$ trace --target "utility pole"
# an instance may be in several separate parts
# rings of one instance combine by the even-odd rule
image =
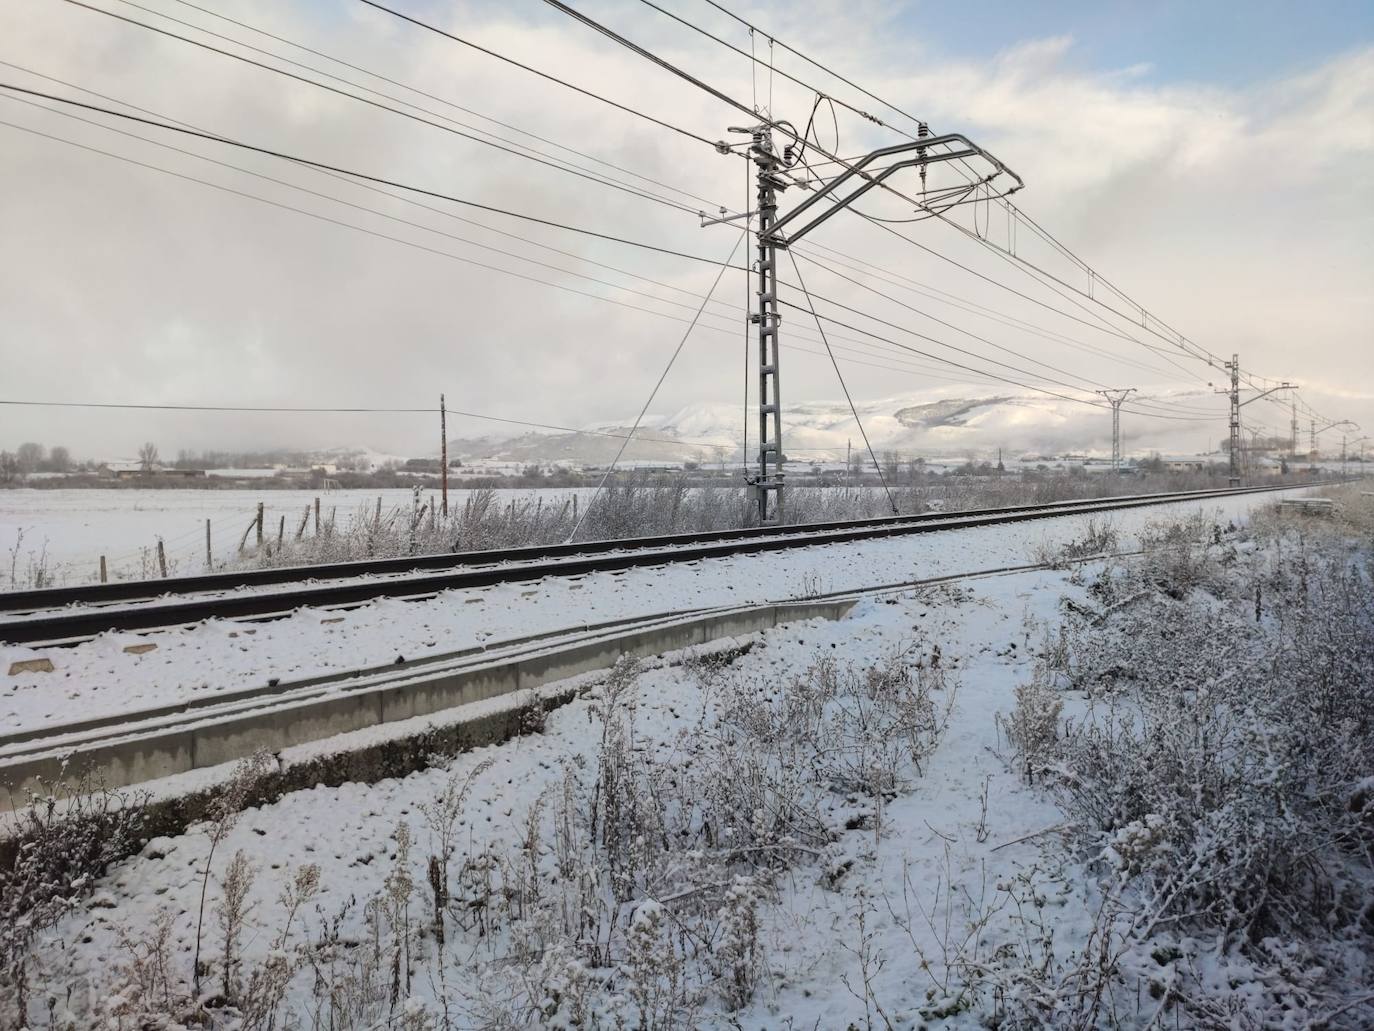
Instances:
[[[1023,186],[1022,180],[999,160],[961,134],[928,135],[928,129],[917,140],[879,149],[845,164],[845,171],[812,191],[807,199],[779,218],[777,196],[791,183],[783,175],[799,158],[790,144],[781,154],[774,147],[773,130],[789,123],[764,121],[752,127],[729,127],[729,132],[750,135],[749,155],[756,170],[756,211],[708,216],[701,212],[701,227],[741,220],[757,214],[757,310],[749,315],[758,332],[759,419],[760,435],[757,476],[750,483],[757,501],[759,524],[781,523],[784,516],[784,457],[781,438],[781,401],[779,371],[779,327],[776,255],[901,170],[918,167],[922,170],[923,194],[916,210],[931,213],[930,198],[923,192],[926,165],[982,157],[993,171],[984,177],[985,184],[1006,173],[1017,184],[997,196],[1006,196]],[[900,158],[873,172],[866,171],[869,165],[887,158]],[[818,205],[824,207],[807,222],[797,221]],[[857,177],[864,182],[846,193],[840,190]],[[723,154],[733,153],[731,145],[721,141],[715,147]],[[804,147],[795,131],[780,130]],[[954,197],[950,191],[939,191],[942,201]],[[901,157],[914,151],[916,157]]]
[[[753,130],[750,153],[756,167],[758,232],[757,249],[757,284],[758,310],[750,318],[758,328],[759,440],[758,475],[753,484],[757,502],[759,524],[782,523],[784,515],[784,478],[781,430],[781,406],[779,364],[779,336],[780,320],[777,307],[776,242],[771,235],[777,212],[777,193],[787,185],[777,173],[781,162],[773,147],[771,128],[760,126]],[[769,494],[775,495],[770,506]]]
[[[446,518],[448,514],[448,470],[445,396],[441,392],[441,473],[442,515]]]
[[[1231,362],[1227,364],[1230,374],[1230,389],[1229,393],[1230,473],[1228,481],[1229,486],[1235,487],[1240,485],[1241,479],[1240,451],[1241,443],[1241,431],[1238,354],[1233,353]]]
[[[1296,393],[1291,399],[1291,422],[1290,429],[1291,453],[1295,462],[1297,458],[1298,434],[1298,423],[1296,403],[1297,401]]]
[[[1229,486],[1240,486],[1242,474],[1241,463],[1241,407],[1283,390],[1298,390],[1297,385],[1286,381],[1262,391],[1244,401],[1240,401],[1239,363],[1238,354],[1233,353],[1231,361],[1221,366],[1230,373],[1229,389],[1216,392],[1229,394],[1230,410],[1229,422],[1230,434]]]
[[[1103,389],[1095,392],[1107,399],[1111,405],[1112,411],[1112,467],[1114,475],[1120,472],[1121,457],[1120,428],[1120,408],[1129,395],[1136,392],[1136,388],[1127,388],[1123,389]]]

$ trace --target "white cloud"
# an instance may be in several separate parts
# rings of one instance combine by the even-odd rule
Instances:
[[[429,404],[442,388],[456,407],[578,425],[636,410],[684,326],[521,281],[0,127],[0,312],[5,394],[21,397],[352,406]],[[1264,373],[1342,386],[1310,400],[1374,425],[1368,354],[1374,326],[1371,202],[1374,190],[1374,50],[1358,51],[1250,90],[1154,85],[1141,68],[1088,72],[1074,64],[1072,39],[1029,40],[984,62],[932,55],[874,3],[865,19],[820,2],[754,10],[751,15],[942,129],[968,132],[1027,177],[1024,208],[1151,309],[1204,345]],[[0,12],[0,57],[218,131],[504,206],[723,258],[731,231],[698,229],[694,219],[67,6],[22,0]],[[330,9],[241,0],[225,12],[730,207],[746,203],[744,164],[357,5]],[[807,274],[812,289],[1001,361],[1038,361],[1110,385],[1197,385],[1155,354],[1020,300],[854,220],[833,220],[818,241],[1152,367],[1146,373],[909,295],[902,299],[1015,350],[1017,360],[818,272]],[[453,5],[442,21],[468,36],[714,139],[745,118],[567,20],[494,6]],[[393,451],[419,446],[429,427],[410,418],[142,418],[29,412],[6,418],[1,447],[32,437],[89,451],[159,435],[166,449],[245,443],[368,441]],[[5,101],[0,117],[425,245],[603,294],[612,291]],[[656,409],[741,396],[743,325],[725,309],[690,341]],[[740,98],[768,88],[766,72],[751,79],[744,60],[651,13],[616,5],[595,12]],[[175,144],[468,237],[628,285],[633,282],[279,163],[179,140]],[[711,269],[460,210],[461,214],[696,292],[710,286]],[[934,222],[904,232],[1026,292],[1032,282]],[[837,393],[827,360],[794,352],[787,356],[786,396],[798,400]],[[948,385],[852,364],[845,371],[860,398]],[[774,76],[773,110],[800,122],[811,107],[808,93]],[[848,154],[889,138],[869,123],[843,118],[841,148]],[[163,0],[155,7],[246,40],[252,35]],[[886,337],[962,361],[967,359],[892,328],[872,327]],[[796,346],[821,350],[798,312],[784,326]],[[824,87],[896,122],[900,120],[838,83]],[[413,103],[474,125],[493,125],[415,96]],[[254,43],[321,67],[325,61],[258,38]],[[748,37],[724,18],[708,24],[744,47]],[[804,78],[825,77],[778,51],[775,59]],[[727,279],[721,297],[741,304],[743,283]],[[870,211],[901,217],[900,205],[872,198]],[[1035,293],[1056,306],[1092,318],[1051,293]],[[623,301],[684,313],[622,292]],[[41,82],[2,68],[7,81]],[[689,298],[637,283],[660,297]]]

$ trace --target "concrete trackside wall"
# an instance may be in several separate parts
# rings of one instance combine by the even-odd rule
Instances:
[[[375,726],[456,710],[468,704],[550,685],[569,678],[610,669],[623,655],[642,658],[680,651],[722,639],[739,638],[786,623],[819,618],[840,619],[854,605],[852,598],[739,608],[620,629],[564,645],[539,645],[496,660],[471,659],[461,668],[410,670],[359,678],[348,675],[333,682],[314,680],[300,699],[273,704],[271,695],[261,695],[252,706],[218,716],[208,710],[202,718],[95,732],[67,742],[34,740],[18,754],[0,760],[0,812],[24,801],[31,791],[51,793],[56,785],[97,784],[112,790],[228,763],[261,751],[272,753]],[[334,757],[327,783],[335,777],[370,780],[412,770],[425,749],[411,755],[406,744],[390,741],[384,746],[368,745],[351,758]],[[493,743],[518,732],[505,715],[474,716],[471,723],[449,720],[444,747],[458,749]],[[280,791],[307,786],[308,773],[302,772]],[[282,684],[281,692],[302,687]],[[428,754],[437,754],[431,741]]]

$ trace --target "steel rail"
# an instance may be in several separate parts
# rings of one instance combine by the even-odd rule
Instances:
[[[1083,512],[1100,512],[1316,486],[1320,483],[1157,494],[946,515],[851,521],[832,529],[813,524],[788,528],[791,532],[777,533],[778,528],[764,528],[764,534],[722,539],[722,534],[709,534],[703,543],[682,543],[682,537],[638,539],[672,543],[633,547],[637,542],[598,542],[599,550],[590,552],[578,545],[567,557],[550,553],[551,549],[515,549],[542,552],[529,561],[493,564],[490,553],[470,553],[465,557],[486,554],[485,564],[391,578],[373,578],[344,583],[308,584],[284,591],[245,593],[152,603],[126,607],[99,606],[43,612],[0,622],[0,641],[10,644],[74,645],[106,631],[140,632],[180,627],[215,618],[262,620],[282,618],[299,608],[355,606],[382,598],[420,600],[450,589],[476,588],[555,577],[571,577],[797,548],[1051,518]]]
[[[894,524],[915,524],[965,515],[1009,514],[1046,508],[1068,508],[1091,505],[1104,501],[1148,500],[1161,497],[1183,500],[1230,493],[1226,487],[1191,491],[1152,493],[966,510],[958,513],[940,512],[694,532],[617,539],[358,560],[314,565],[295,565],[65,587],[0,592],[0,613],[21,614],[81,605],[102,605],[120,601],[150,602],[171,596],[239,590],[246,588],[420,572],[474,566],[520,563],[588,554],[676,547],[711,542],[794,535]]]

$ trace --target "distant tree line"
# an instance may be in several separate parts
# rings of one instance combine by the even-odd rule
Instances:
[[[24,442],[13,452],[0,449],[0,483],[10,483],[38,472],[63,473],[72,471],[77,467],[68,448],[64,446],[53,446],[50,451],[45,445],[35,442]]]

